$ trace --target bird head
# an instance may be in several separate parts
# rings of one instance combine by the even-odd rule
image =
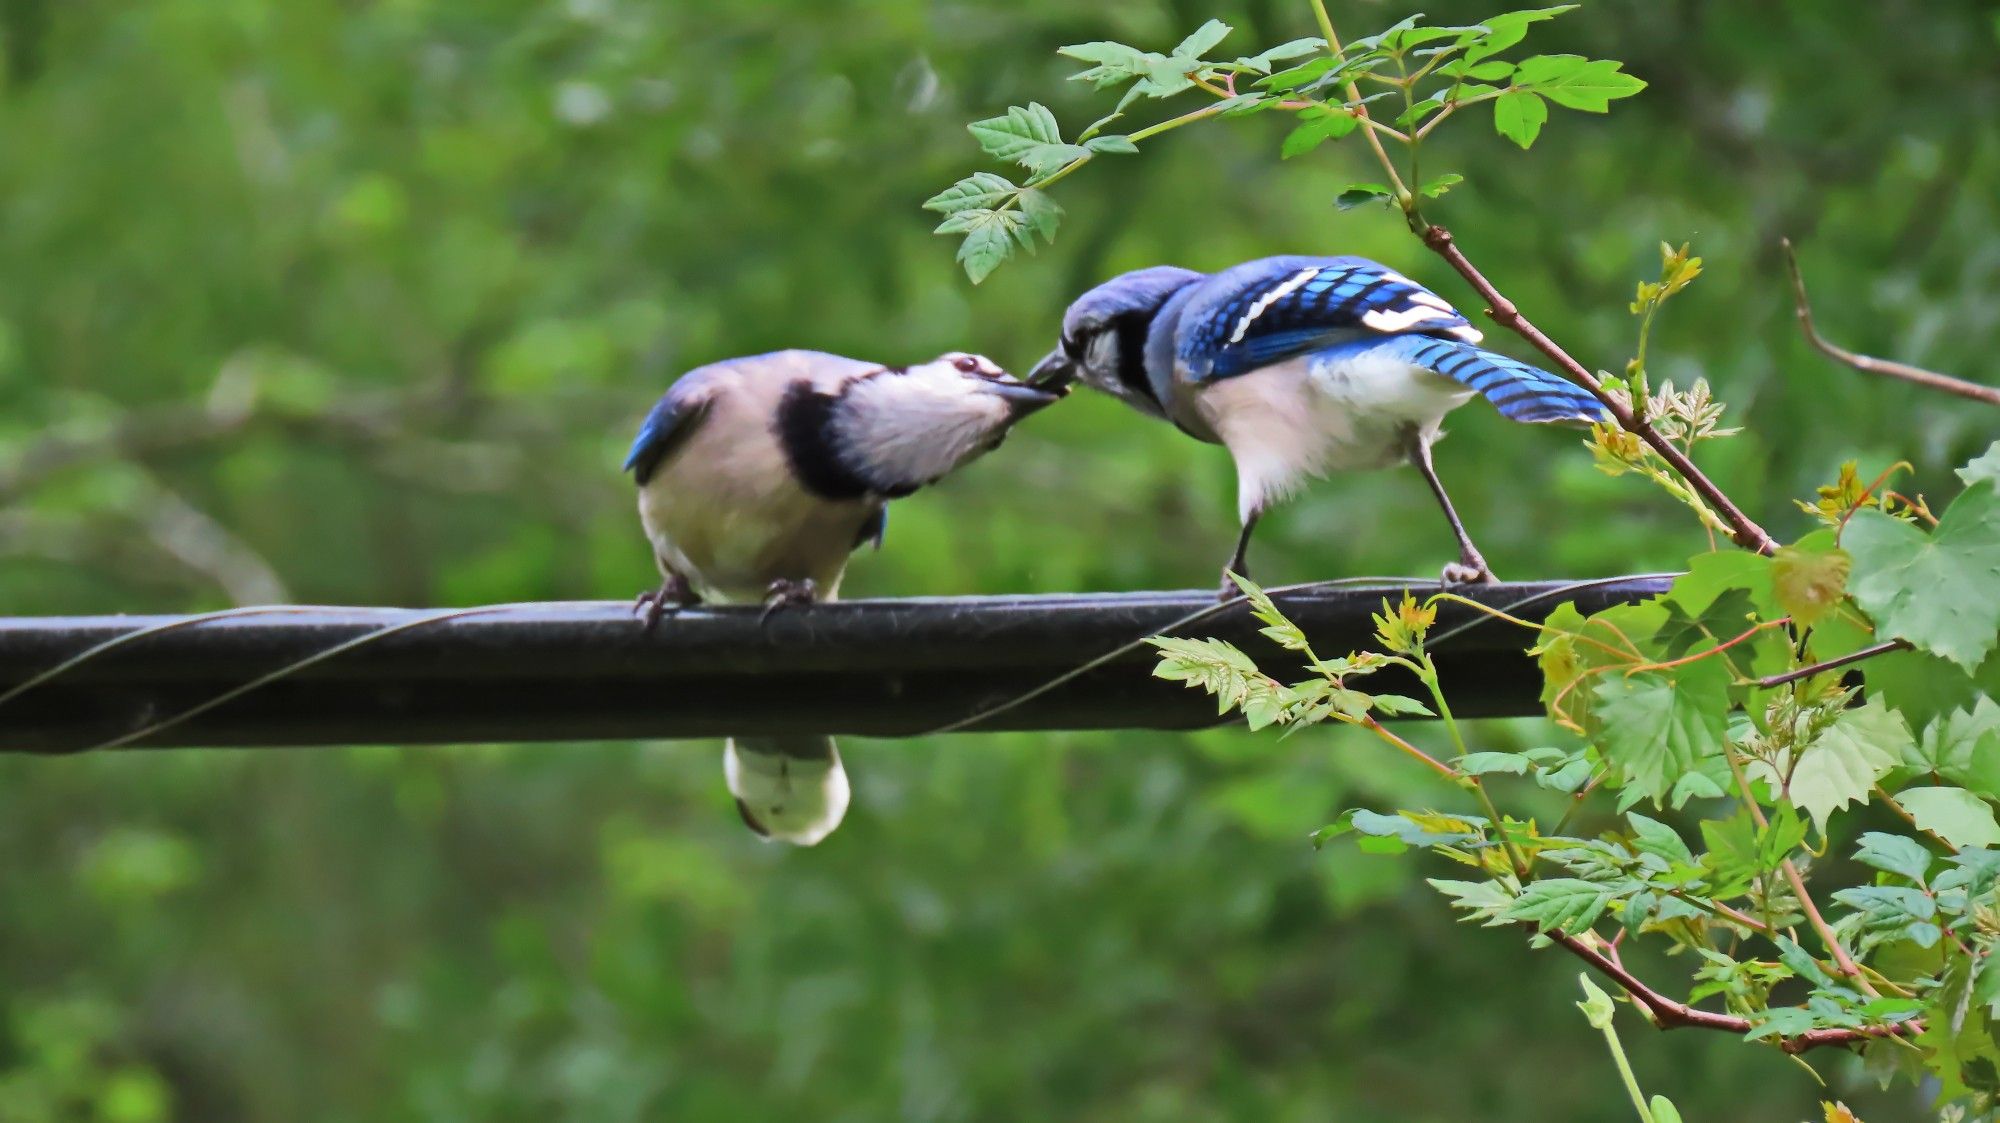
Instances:
[[[1084,293],[1069,306],[1063,321],[1060,345],[1036,365],[1028,380],[1031,385],[1055,388],[1080,380],[1155,416],[1163,413],[1150,386],[1146,363],[1147,340],[1157,317],[1173,297],[1205,275],[1175,266],[1159,266],[1123,274]]]
[[[894,496],[932,482],[999,445],[1015,423],[1063,397],[1067,388],[1043,388],[1021,382],[984,356],[952,351],[926,363],[899,368],[882,368],[852,379],[838,391],[832,414],[843,459],[879,492]]]

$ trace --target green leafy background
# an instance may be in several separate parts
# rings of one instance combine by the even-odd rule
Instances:
[[[158,0],[145,6],[19,1],[0,26],[0,608],[11,613],[181,611],[251,599],[412,604],[628,596],[653,579],[616,463],[638,417],[680,369],[722,356],[802,344],[897,362],[970,347],[1021,370],[1047,349],[1066,297],[1118,270],[1167,260],[1209,269],[1273,251],[1370,254],[1468,304],[1471,298],[1381,207],[1336,211],[1333,196],[1374,171],[1351,143],[1280,162],[1281,119],[1175,133],[1063,184],[1064,236],[972,290],[917,203],[979,162],[963,124],[1039,100],[1073,133],[1104,110],[1056,45],[1114,39],[1167,50],[1211,14],[1237,26],[1241,53],[1311,33],[1296,5],[764,3]],[[1452,928],[1416,864],[1306,842],[1344,806],[1422,806],[1457,796],[1355,731],[1299,735],[1034,734],[846,746],[858,788],[847,826],[814,852],[759,845],[728,812],[713,743],[112,755],[0,765],[0,1119],[1290,1119],[1627,1118],[1616,1076],[1572,1006],[1573,963],[1527,951],[1517,931]],[[1707,267],[1654,329],[1654,378],[1707,376],[1749,431],[1708,454],[1720,483],[1787,541],[1812,525],[1789,505],[1853,456],[1865,475],[1908,457],[1916,490],[1945,495],[1995,430],[1985,408],[1832,367],[1796,338],[1776,238],[1798,239],[1822,328],[1849,346],[1989,381],[2000,298],[1996,36],[1979,4],[1598,5],[1537,30],[1537,49],[1620,59],[1650,86],[1611,116],[1556,114],[1530,152],[1469,121],[1426,147],[1425,165],[1469,180],[1427,208],[1540,324],[1593,365],[1616,370],[1632,349],[1631,284],[1655,273],[1659,241],[1693,241]],[[897,507],[887,549],[854,565],[849,595],[1208,586],[1235,530],[1227,461],[1108,400],[1081,395],[1034,419],[988,462]],[[1676,568],[1707,542],[1669,501],[1597,472],[1572,436],[1511,425],[1468,407],[1437,460],[1496,570],[1523,579]],[[1263,579],[1437,571],[1451,544],[1417,477],[1404,473],[1333,480],[1265,522],[1254,558]],[[1627,1033],[1641,1080],[1671,1093],[1688,1118],[1805,1118],[1821,1091],[1784,1058],[1715,1035]],[[1864,1117],[1904,1113],[1836,1062],[1819,1066]],[[1478,726],[1490,750],[1550,744],[1543,722]],[[1407,14],[1373,3],[1333,7],[1351,35]],[[1488,11],[1446,2],[1430,18],[1467,23]]]

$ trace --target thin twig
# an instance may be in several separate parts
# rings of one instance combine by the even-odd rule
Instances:
[[[1626,672],[1628,677],[1634,674],[1675,668],[1713,656],[1749,640],[1771,628],[1789,625],[1792,621],[1792,617],[1784,616],[1773,620],[1761,622],[1728,640],[1720,642],[1708,649],[1665,662],[1644,664],[1631,668]]]
[[[1556,930],[1545,930],[1543,934],[1619,985],[1635,1002],[1646,1010],[1654,1024],[1662,1029],[1692,1027],[1742,1035],[1755,1028],[1748,1018],[1705,1011],[1673,1000],[1648,987],[1624,967],[1580,939]],[[1810,1030],[1797,1036],[1778,1039],[1780,1049],[1794,1056],[1823,1046],[1848,1045],[1884,1037],[1911,1036],[1923,1032],[1922,1022],[1913,1020],[1855,1028],[1826,1028]]]
[[[1385,727],[1371,714],[1364,714],[1360,720],[1353,723],[1374,733],[1394,747],[1420,762],[1448,780],[1459,783],[1461,776],[1455,769],[1439,761]],[[1495,827],[1502,831],[1504,841],[1504,826],[1495,818]],[[1487,805],[1490,814],[1498,815],[1489,801]]]
[[[1718,901],[1709,901],[1691,896],[1681,890],[1665,889],[1668,895],[1693,906],[1707,910],[1718,916],[1766,936],[1777,935],[1777,930],[1768,924]]]
[[[215,581],[237,605],[268,605],[282,603],[289,599],[285,585],[271,564],[256,550],[212,516],[197,507],[138,465],[132,466],[147,492],[134,511],[157,546],[187,567]]]
[[[1636,416],[1629,405],[1609,394],[1591,371],[1578,362],[1524,316],[1515,304],[1497,289],[1458,248],[1449,229],[1431,224],[1420,233],[1424,243],[1448,262],[1488,303],[1487,315],[1503,327],[1513,331],[1555,363],[1568,378],[1587,389],[1622,427],[1650,445],[1732,529],[1732,536],[1739,546],[1767,555],[1775,553],[1778,543],[1747,515],[1676,446],[1653,427]]]
[[[1972,382],[1896,361],[1869,356],[1845,349],[1825,339],[1816,329],[1802,275],[1791,240],[1781,239],[1793,289],[1796,316],[1806,340],[1817,350],[1839,362],[1862,372],[1886,376],[1992,405],[2000,405],[2000,388]]]
[[[1384,169],[1396,194],[1398,204],[1403,205],[1410,197],[1410,189],[1402,180],[1376,133],[1375,124],[1362,99],[1357,83],[1350,79],[1344,87],[1349,101],[1355,103],[1352,109],[1353,114],[1363,127],[1360,131]],[[1324,0],[1311,0],[1329,52],[1338,60],[1343,56],[1343,48],[1325,6]]]
[[[1772,688],[1856,663],[1885,653],[1909,649],[1911,645],[1907,641],[1896,639],[1877,644],[1839,657],[1778,674],[1763,677],[1755,680],[1755,685],[1761,688]]]

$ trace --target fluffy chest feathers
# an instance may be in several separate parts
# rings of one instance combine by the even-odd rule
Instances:
[[[1230,378],[1188,387],[1183,398],[1192,428],[1203,429],[1228,448],[1238,468],[1240,513],[1246,516],[1301,486],[1307,479],[1327,472],[1385,467],[1404,460],[1411,435],[1431,441],[1444,415],[1470,398],[1470,389],[1400,358],[1362,349],[1312,354]]]
[[[809,494],[788,470],[784,452],[770,423],[783,384],[746,384],[718,397],[705,421],[639,490],[639,511],[649,539],[668,568],[687,576],[704,598],[724,602],[755,602],[774,579],[813,580],[824,598],[834,595],[848,555],[876,504],[865,500],[829,500]]]

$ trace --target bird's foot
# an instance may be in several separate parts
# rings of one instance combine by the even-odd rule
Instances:
[[[658,589],[644,591],[635,598],[633,611],[639,615],[644,631],[651,632],[663,617],[676,614],[683,608],[700,603],[700,598],[694,592],[685,578],[675,575],[667,579]]]
[[[1218,603],[1227,603],[1243,596],[1243,592],[1233,579],[1231,569],[1224,568],[1218,589]]]
[[[1482,558],[1475,554],[1443,567],[1441,578],[1444,586],[1484,584],[1497,584],[1498,580]]]
[[[767,586],[764,611],[760,617],[760,623],[767,622],[773,613],[784,607],[807,607],[815,603],[817,594],[815,583],[809,578],[803,580],[777,579]]]

